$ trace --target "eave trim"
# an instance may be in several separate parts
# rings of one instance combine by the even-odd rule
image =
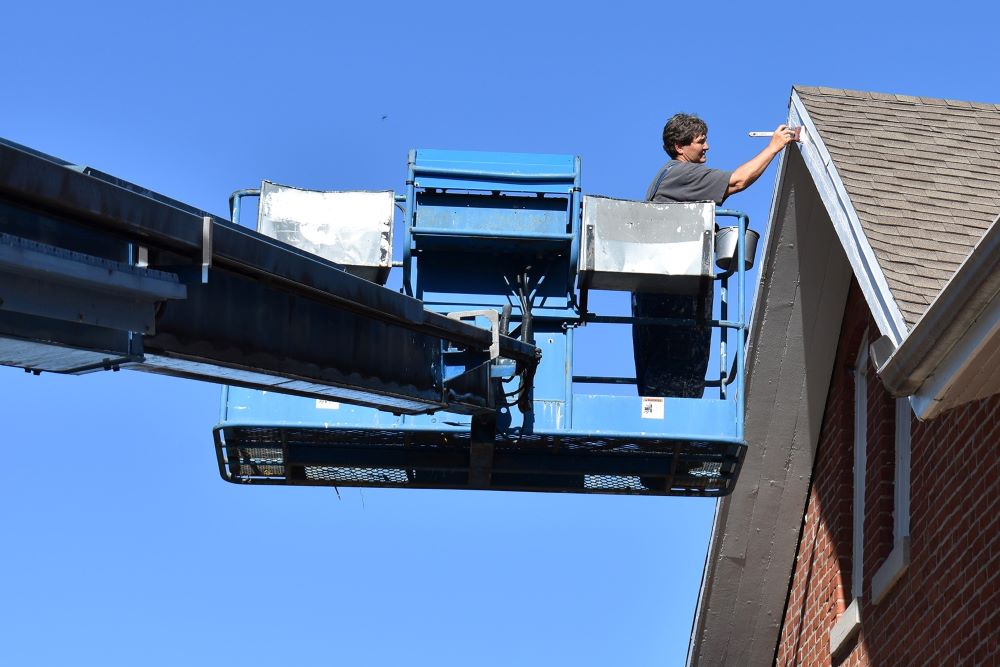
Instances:
[[[918,418],[927,419],[939,414],[943,396],[954,383],[955,379],[974,359],[975,354],[993,336],[1000,322],[1000,221],[998,217],[923,315],[903,342],[877,371],[888,391],[897,396],[913,395],[912,403]]]
[[[908,336],[906,324],[866,235],[834,162],[797,91],[793,87],[791,95],[790,123],[798,123],[806,129],[802,142],[797,145],[815,183],[863,293],[882,335],[888,336],[896,347]]]

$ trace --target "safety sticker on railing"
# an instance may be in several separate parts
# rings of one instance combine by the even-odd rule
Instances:
[[[642,397],[641,417],[645,419],[664,419],[664,399],[660,397]]]

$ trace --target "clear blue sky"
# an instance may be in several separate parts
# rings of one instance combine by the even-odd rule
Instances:
[[[674,111],[698,112],[710,123],[709,165],[732,169],[763,146],[745,132],[771,129],[784,119],[792,83],[1000,102],[995,31],[998,10],[984,3],[952,2],[926,9],[919,3],[688,3],[522,3],[231,3],[22,3],[4,6],[0,136],[85,164],[220,214],[231,191],[267,179],[309,188],[402,190],[408,148],[427,147],[580,154],[586,193],[639,198],[664,158],[658,142],[662,123]],[[0,508],[0,665],[197,665],[682,665],[715,502],[664,498],[382,490],[239,487],[219,480],[210,433],[219,416],[219,387],[133,373],[30,377],[18,369],[0,368]],[[773,166],[756,186],[726,203],[749,212],[756,228],[766,219],[774,174]],[[616,349],[607,364],[628,363],[618,339],[599,338],[592,349]]]

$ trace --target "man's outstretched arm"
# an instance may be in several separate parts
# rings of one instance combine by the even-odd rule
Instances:
[[[767,147],[763,149],[760,153],[742,165],[732,172],[726,192],[726,196],[745,190],[759,178],[773,159],[777,155],[790,143],[794,140],[794,132],[783,124],[776,129]]]

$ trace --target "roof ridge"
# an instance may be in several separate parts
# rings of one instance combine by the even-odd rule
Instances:
[[[791,89],[801,94],[857,99],[864,99],[927,106],[938,106],[952,108],[959,108],[1000,111],[1000,104],[986,102],[958,100],[918,96],[896,93],[886,93],[827,87],[823,86],[807,86],[796,84]]]

